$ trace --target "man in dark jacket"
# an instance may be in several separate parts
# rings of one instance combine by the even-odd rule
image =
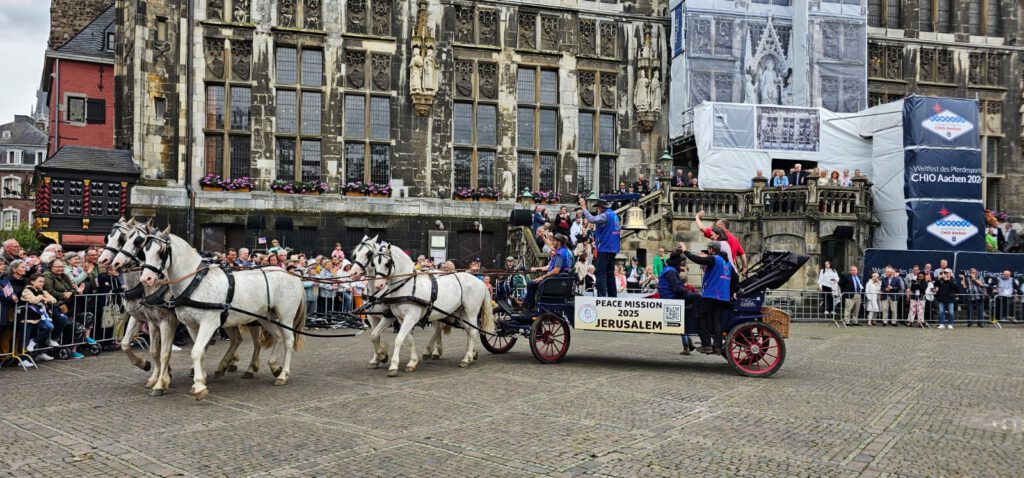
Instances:
[[[687,312],[691,310],[699,310],[699,306],[701,297],[692,286],[687,284],[680,273],[684,259],[678,251],[673,251],[666,260],[658,280],[658,287],[659,297],[663,299],[680,299],[685,301]],[[682,355],[689,355],[694,348],[688,335],[681,335],[683,348]]]
[[[905,284],[901,277],[895,271],[891,265],[887,265],[881,283],[882,301],[881,299],[882,313],[882,321],[883,325],[889,325],[890,313],[892,317],[891,326],[897,326],[899,319],[899,313],[901,309],[901,302],[902,292],[905,288]]]
[[[700,316],[700,328],[699,333],[702,345],[697,351],[707,354],[722,354],[723,346],[722,327],[729,318],[731,311],[731,301],[738,287],[738,277],[729,261],[721,253],[721,246],[719,242],[713,241],[707,244],[707,254],[702,253],[698,255],[688,251],[684,243],[679,244],[681,252],[691,261],[704,267]],[[713,344],[709,349],[708,344]]]
[[[849,274],[841,274],[838,284],[843,297],[843,320],[845,324],[852,325],[859,325],[859,318],[864,288],[856,266],[850,266],[849,270]]]

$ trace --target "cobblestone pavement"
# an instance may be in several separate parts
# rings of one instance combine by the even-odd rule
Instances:
[[[444,359],[422,363],[418,371],[388,378],[384,369],[366,370],[370,352],[366,338],[312,339],[294,361],[290,384],[275,388],[265,363],[255,380],[242,380],[238,372],[210,382],[211,396],[199,403],[188,396],[187,353],[175,354],[173,388],[165,397],[151,398],[143,387],[147,374],[130,366],[119,351],[80,361],[46,363],[38,371],[0,370],[0,476],[34,477],[75,476],[598,476],[1020,476],[1024,438],[1024,328],[933,330],[858,327],[840,331],[822,324],[798,324],[788,344],[788,357],[781,371],[771,379],[740,378],[721,358],[679,356],[676,338],[604,333],[576,333],[566,361],[556,365],[536,364],[524,339],[506,356],[481,355],[481,360],[465,371],[457,367],[466,345],[459,332],[447,337]],[[212,347],[210,356],[221,356],[225,343]],[[415,333],[421,348],[430,330]]]

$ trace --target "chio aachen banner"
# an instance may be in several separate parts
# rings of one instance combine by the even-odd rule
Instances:
[[[975,100],[910,96],[904,101],[903,118],[905,163],[904,191],[908,216],[908,249],[971,251],[984,251],[984,213],[981,190],[982,172],[978,128],[978,106]]]

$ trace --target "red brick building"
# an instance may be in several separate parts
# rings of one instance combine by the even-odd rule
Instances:
[[[49,139],[48,157],[65,145],[107,148],[114,147],[114,53],[116,29],[113,2],[54,0],[51,10],[51,36],[45,57],[41,88],[46,94],[46,100],[50,113],[47,127]],[[81,27],[83,15],[92,21]],[[63,10],[68,8],[75,10],[70,13]]]

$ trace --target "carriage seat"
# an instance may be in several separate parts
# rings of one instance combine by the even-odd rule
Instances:
[[[570,275],[559,275],[545,279],[539,284],[538,291],[538,301],[545,302],[553,300],[560,301],[566,300],[574,295],[574,277]]]

